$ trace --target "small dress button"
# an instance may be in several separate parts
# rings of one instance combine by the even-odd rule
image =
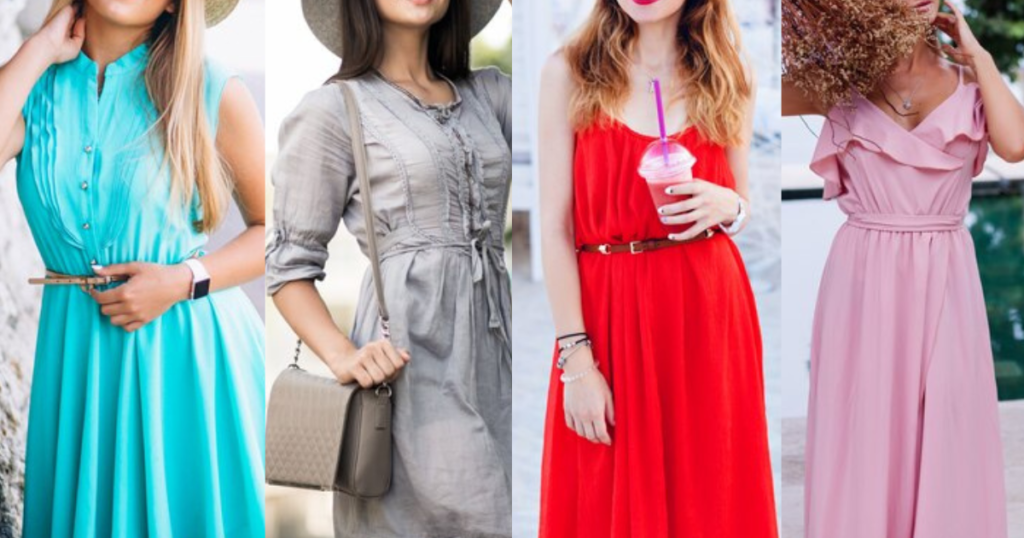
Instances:
[[[88,182],[84,181],[81,184],[81,188],[82,190],[86,190],[90,187],[89,186]]]
[[[91,227],[89,223],[84,223],[82,226],[83,229],[85,230],[89,230]]]
[[[93,147],[90,145],[86,145],[84,149],[85,153],[90,153],[93,151]]]

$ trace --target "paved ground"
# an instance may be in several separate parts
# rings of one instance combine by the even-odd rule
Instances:
[[[782,536],[786,538],[804,538],[803,517],[804,441],[806,424],[804,419],[784,419],[782,426],[783,439],[782,472]],[[1002,402],[1000,409],[1006,467],[1006,482],[1008,490],[1008,509],[1010,538],[1024,538],[1024,402]]]
[[[514,537],[519,538],[536,538],[539,498],[539,475],[542,445],[542,433],[551,357],[551,343],[554,336],[543,284],[530,282],[522,278],[514,278],[512,283],[515,303],[513,320],[514,392],[513,423],[513,485]],[[780,295],[776,290],[757,293],[765,345],[766,390],[769,419],[769,430],[776,484],[780,483],[780,466],[781,434],[778,416],[781,399],[779,316]]]

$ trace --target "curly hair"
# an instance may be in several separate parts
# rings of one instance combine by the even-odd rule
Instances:
[[[899,58],[906,56],[927,33],[930,25],[902,0],[782,0],[783,76],[824,110],[850,102],[854,94],[868,95],[891,73]]]

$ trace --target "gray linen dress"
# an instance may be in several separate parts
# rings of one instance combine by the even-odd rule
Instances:
[[[503,233],[511,175],[510,79],[495,69],[483,69],[453,84],[457,99],[448,106],[428,105],[374,73],[351,81],[361,107],[385,291],[394,343],[410,350],[412,358],[394,385],[394,475],[391,491],[382,499],[362,500],[335,493],[335,534],[342,537],[474,538],[511,536],[511,414],[510,287],[503,256]],[[280,129],[280,153],[272,175],[275,191],[275,226],[267,253],[268,292],[272,294],[289,281],[323,278],[328,245],[342,220],[366,253],[362,195],[354,169],[346,110],[340,86],[329,84],[308,94]],[[379,337],[370,272],[363,279],[352,339],[359,346]]]

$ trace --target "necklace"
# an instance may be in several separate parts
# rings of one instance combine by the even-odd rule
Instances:
[[[642,73],[647,80],[646,81],[647,92],[650,94],[654,94],[654,84],[655,80],[659,80],[664,91],[670,90],[673,85],[674,79],[656,76],[639,65],[634,64],[638,70]]]
[[[898,96],[902,102],[902,107],[905,112],[909,112],[913,107],[913,99],[923,83],[923,78],[920,78],[912,90],[909,96],[904,98],[902,94],[896,90],[886,81],[883,82],[888,89]]]

